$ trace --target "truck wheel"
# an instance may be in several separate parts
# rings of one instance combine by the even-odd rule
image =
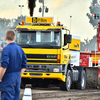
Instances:
[[[76,83],[76,89],[85,89],[86,85],[86,74],[85,70],[83,70],[81,76],[79,77],[81,77],[79,81],[77,82]]]
[[[22,81],[21,82],[21,86],[19,86],[23,89],[24,89],[26,84]]]
[[[66,77],[66,81],[65,82],[61,82],[60,84],[60,88],[61,90],[65,90],[69,91],[71,87],[71,80],[72,82],[71,77],[71,71],[69,70],[68,69]]]

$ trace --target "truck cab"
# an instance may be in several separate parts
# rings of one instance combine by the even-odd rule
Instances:
[[[27,25],[23,24],[25,23],[23,21],[22,24],[16,27],[16,44],[20,46],[24,51],[26,55],[27,59],[27,68],[26,70],[21,77],[22,77],[22,86],[26,86],[24,85],[29,82],[32,84],[38,80],[43,80],[47,79],[49,83],[50,80],[54,81],[57,80],[56,84],[57,83],[59,83],[62,90],[70,90],[72,83],[73,83],[79,79],[79,71],[80,71],[78,67],[74,68],[73,67],[71,63],[71,55],[69,47],[71,43],[72,37],[72,35],[70,35],[70,31],[65,27],[59,24],[56,27],[53,23],[53,18],[37,17],[27,17],[26,20]],[[83,90],[85,87],[85,83],[83,80]],[[83,70],[84,68],[82,67],[81,69]],[[85,79],[85,75],[84,76],[84,81]],[[83,72],[85,73],[85,71]]]

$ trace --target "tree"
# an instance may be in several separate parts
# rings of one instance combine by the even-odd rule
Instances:
[[[100,14],[100,3],[99,5],[98,0],[92,0],[91,6],[88,8],[90,9],[90,13],[88,13],[86,14],[90,20],[89,19],[89,23],[94,27],[92,28],[97,29],[98,25],[98,23],[99,19],[94,19],[94,14]]]
[[[91,51],[92,49],[94,52],[95,48],[95,44],[97,41],[97,35],[93,36],[94,37],[90,40],[88,40],[88,38],[83,40],[85,41],[83,42],[81,42],[81,51],[85,51],[86,47],[87,48]],[[97,48],[97,47],[96,46],[96,48]]]
[[[10,19],[0,18],[0,38],[4,37],[6,32],[10,27],[9,24],[11,21]]]
[[[18,19],[12,19],[13,21],[12,25],[13,23],[12,28],[18,26],[20,22],[21,24],[21,21],[25,21],[26,16],[22,16],[22,15],[18,17],[16,18]]]
[[[20,22],[21,21],[25,21],[25,16],[21,16],[23,15],[20,16],[15,19],[10,19],[0,18],[0,39],[3,38],[4,38],[5,34],[8,29],[15,29],[16,25],[17,27]]]

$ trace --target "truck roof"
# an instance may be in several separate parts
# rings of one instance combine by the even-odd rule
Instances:
[[[53,18],[51,17],[26,17],[26,25],[24,21],[21,22],[23,23],[15,28],[18,29],[22,29],[26,30],[24,29],[29,30],[42,30],[55,29],[53,30],[57,29],[55,30],[59,29],[63,29],[61,28],[66,29],[68,28],[66,27],[61,25],[59,21],[57,24],[57,26],[53,24]],[[59,23],[59,24],[58,25],[58,23]]]
[[[38,26],[34,25],[36,26],[28,25],[20,25],[15,28],[17,29],[22,29],[35,30],[42,30],[55,29],[53,30],[57,29],[61,29],[66,27],[60,26]]]

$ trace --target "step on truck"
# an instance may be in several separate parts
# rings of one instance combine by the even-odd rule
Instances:
[[[22,77],[21,87],[25,88],[25,84],[31,83],[33,87],[34,85],[39,86],[43,85],[46,86],[49,84],[55,84],[60,87],[61,90],[65,90],[69,91],[71,88],[84,89],[85,89],[86,85],[86,71],[84,66],[79,66],[80,46],[80,38],[76,36],[72,36],[67,28],[67,27],[64,26],[59,23],[61,22],[57,22],[57,25],[54,25],[53,22],[53,18],[51,17],[26,17],[26,22],[22,21],[22,22],[20,25],[16,27],[16,44],[18,44],[24,51],[26,55],[27,59],[27,68],[26,70],[21,77]]]

